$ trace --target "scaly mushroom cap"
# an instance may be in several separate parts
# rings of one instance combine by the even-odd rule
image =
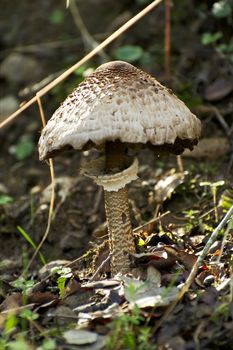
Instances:
[[[39,142],[39,149],[40,161],[48,158],[65,148],[84,149],[89,145],[98,146],[106,142],[119,140],[124,143],[131,144],[149,144],[155,146],[159,149],[166,149],[174,153],[179,154],[183,152],[185,148],[190,148],[197,143],[201,130],[201,124],[199,120],[170,90],[160,84],[157,80],[146,73],[125,62],[119,61],[114,61],[102,65],[92,74],[88,77],[72,92],[55,112],[43,130]]]

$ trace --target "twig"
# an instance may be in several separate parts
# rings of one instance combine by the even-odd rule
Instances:
[[[216,117],[223,128],[227,136],[231,136],[229,134],[229,125],[228,125],[223,117],[217,108],[213,106],[211,106],[212,111],[214,112]]]
[[[168,308],[165,313],[155,326],[154,331],[155,332],[160,328],[163,322],[167,319],[169,315],[174,309],[179,301],[183,298],[184,294],[188,291],[197,273],[199,268],[202,264],[204,259],[213,243],[214,243],[219,233],[224,226],[225,226],[229,219],[232,219],[233,211],[233,204],[232,206],[222,220],[215,229],[211,235],[202,251],[194,265],[186,281],[177,295],[175,299]]]
[[[34,307],[35,305],[35,303],[31,303],[29,304],[28,304],[12,308],[7,309],[2,311],[1,312],[2,315],[7,314],[16,314],[20,312],[22,310],[29,309],[30,307],[30,309]]]
[[[43,278],[38,282],[34,284],[32,288],[30,288],[30,292],[29,294],[40,290],[40,289],[48,279],[52,277],[54,274],[55,273],[51,272]],[[78,262],[83,260],[86,254],[85,252],[81,257],[74,259],[76,260],[71,261],[64,265],[64,267],[69,267],[77,263]]]
[[[170,0],[165,0],[165,73],[166,81],[169,82],[171,81],[171,4]]]
[[[184,168],[183,161],[181,155],[177,155],[177,159],[176,157],[177,161],[177,163],[178,169],[180,173],[184,173]]]
[[[47,85],[37,93],[37,96],[35,96],[7,118],[0,124],[0,129],[4,127],[30,106],[37,101],[38,97],[42,97],[44,95],[53,88],[66,78],[82,65],[93,57],[104,48],[126,31],[139,20],[142,18],[161,2],[164,0],[155,0],[136,15],[133,17],[118,29],[90,52],[79,61],[72,66],[57,78]]]
[[[89,282],[94,280],[95,278],[98,274],[103,268],[110,259],[112,254],[113,253],[109,253],[109,254],[106,259],[102,261],[102,262],[93,275],[89,280]]]
[[[165,45],[164,43],[165,49],[165,78],[167,83],[171,85],[171,0],[165,0]],[[182,158],[179,154],[176,159],[177,159],[177,164],[179,171],[183,173],[184,171],[184,167],[183,163]]]
[[[158,221],[163,217],[171,213],[169,212],[171,211],[168,211],[166,212],[155,218],[154,218],[147,222],[133,229],[133,232],[136,233],[142,230],[142,229],[150,224],[152,224],[156,222],[157,221]]]
[[[96,41],[95,41],[93,37],[92,37],[84,23],[75,0],[70,0],[70,3],[69,8],[72,16],[77,27],[81,34],[85,45],[87,49],[93,49],[95,48],[100,44]],[[104,62],[108,60],[108,56],[103,52],[105,51],[100,52],[98,53],[103,60]]]
[[[47,227],[42,239],[36,249],[25,270],[24,269],[24,274],[29,269],[31,265],[41,248],[43,244],[48,236],[50,229],[53,215],[55,198],[55,177],[54,172],[53,161],[50,157],[49,162],[49,164],[51,180],[51,191],[50,202],[48,218]],[[45,127],[46,123],[45,117],[40,97],[38,96],[37,95],[37,100],[39,108],[41,118],[43,127]]]
[[[231,222],[233,222],[233,217],[229,222],[226,230],[225,230],[221,246],[217,260],[217,263],[219,263],[221,259],[223,252],[224,247],[226,243],[228,235],[231,229],[231,224],[232,226]]]
[[[27,96],[27,95],[36,93],[37,91],[41,89],[49,83],[54,79],[58,77],[60,74],[64,72],[64,69],[61,73],[61,71],[50,74],[40,81],[34,84],[26,86],[26,87],[19,91],[19,96],[22,97]]]

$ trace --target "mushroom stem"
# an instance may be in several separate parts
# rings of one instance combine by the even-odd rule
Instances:
[[[121,171],[124,169],[125,164],[124,160],[125,156],[125,145],[119,141],[112,142],[108,141],[105,145],[106,172],[109,173],[113,173]]]
[[[130,272],[130,258],[129,253],[135,253],[136,251],[130,217],[127,186],[116,191],[104,191],[105,199],[105,205],[106,215],[109,237],[109,242],[111,255],[111,269],[112,277],[118,273],[125,274]],[[120,171],[124,169],[124,154],[125,148],[123,144],[119,142],[107,142],[105,147],[106,161],[106,171],[109,173]]]
[[[109,237],[109,241],[110,251],[112,255],[111,258],[111,269],[112,277],[118,273],[126,274],[126,273],[130,272],[130,258],[129,253],[135,253],[135,246],[132,228],[130,218],[128,200],[128,192],[126,187],[116,191],[110,192],[106,191],[104,192],[105,198],[105,206],[107,222]]]

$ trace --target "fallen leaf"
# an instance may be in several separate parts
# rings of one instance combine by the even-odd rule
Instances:
[[[158,181],[154,188],[155,194],[155,199],[157,203],[163,203],[167,198],[171,196],[171,195],[174,191],[180,184],[184,183],[185,173],[175,173],[171,175],[166,175],[161,179]]]
[[[48,291],[49,292],[37,292],[33,293],[28,296],[28,300],[30,303],[41,304],[47,303],[52,301],[57,300],[57,296],[54,294]]]
[[[175,298],[178,292],[178,288],[174,287],[169,288],[161,287],[157,287],[157,285],[153,283],[147,282],[149,281],[144,282],[137,279],[126,276],[122,276],[122,280],[124,281],[124,295],[126,300],[130,303],[129,308],[131,308],[136,304],[139,308],[143,308],[159,306],[166,306],[170,304]]]
[[[208,101],[216,101],[220,100],[224,98],[228,95],[233,91],[233,80],[219,79],[218,79],[206,87],[205,91],[204,92],[204,98]]]
[[[6,311],[10,309],[16,309],[22,306],[23,300],[22,293],[17,293],[10,295],[6,297],[6,299],[2,302],[0,306],[0,310],[1,312]]]
[[[221,137],[213,137],[211,138],[205,138],[199,141],[198,145],[195,147],[193,151],[186,150],[183,154],[183,156],[191,158],[203,158],[216,159],[225,155],[229,152],[230,148],[230,146],[229,142],[227,138]]]
[[[197,259],[196,255],[194,254],[188,253],[183,250],[179,250],[173,247],[169,246],[164,246],[164,250],[169,254],[175,257],[176,257],[177,260],[182,263],[189,269],[191,269],[196,261]]]
[[[98,335],[97,333],[92,332],[84,330],[73,329],[71,330],[65,331],[63,334],[63,336],[68,344],[81,345],[91,344],[97,341]]]

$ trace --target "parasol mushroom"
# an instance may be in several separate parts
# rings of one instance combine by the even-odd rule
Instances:
[[[171,90],[163,86],[153,77],[128,63],[121,61],[114,61],[102,65],[92,74],[88,77],[72,92],[55,112],[42,131],[39,143],[39,152],[40,160],[45,160],[68,148],[83,150],[93,147],[98,148],[105,145],[105,158],[92,161],[84,170],[85,174],[93,178],[96,183],[104,187],[106,215],[108,228],[111,257],[111,272],[113,276],[119,273],[124,274],[130,272],[130,253],[135,253],[135,244],[131,225],[127,189],[126,185],[137,178],[138,163],[136,158],[133,162],[126,155],[126,150],[132,147],[139,146],[143,147],[148,146],[154,148],[157,153],[163,150],[176,154],[181,154],[185,148],[192,149],[199,139],[201,130],[201,124],[198,118],[175,96]]]

